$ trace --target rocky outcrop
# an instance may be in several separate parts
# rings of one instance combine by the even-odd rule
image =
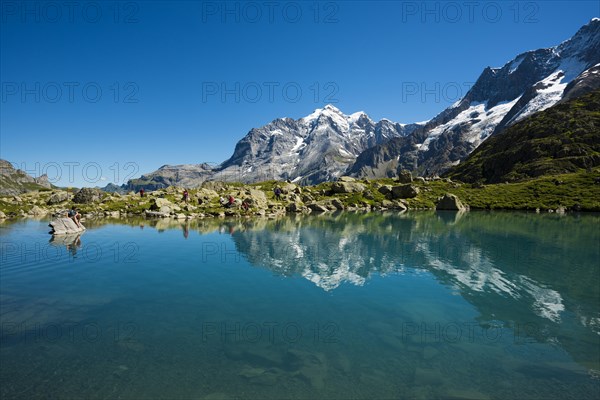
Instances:
[[[436,205],[436,210],[464,211],[468,210],[468,206],[464,205],[458,197],[454,194],[446,193],[438,202]]]
[[[99,189],[91,188],[82,188],[76,193],[73,198],[73,202],[81,204],[87,204],[97,202],[102,198],[102,193]]]
[[[169,208],[167,211],[166,209],[162,212],[170,212],[170,208],[174,205],[168,199],[157,197],[159,198],[152,198],[150,201],[150,210],[155,211],[161,210],[165,207]]]
[[[403,184],[405,185],[400,185],[392,187],[391,190],[392,197],[395,199],[403,199],[412,198],[416,197],[419,193],[419,189],[417,187],[410,184]]]
[[[37,178],[32,177],[22,170],[14,168],[14,166],[8,161],[0,159],[0,196],[5,195],[16,195],[30,191],[49,189],[51,186],[45,174]]]
[[[46,203],[48,205],[53,205],[61,203],[68,200],[68,193],[63,191],[58,191],[60,192],[54,192],[49,198]]]
[[[363,192],[367,187],[363,184],[358,182],[348,181],[339,181],[332,184],[331,188],[334,193],[342,194],[345,193],[350,193]]]
[[[412,183],[413,181],[412,175],[410,171],[403,169],[399,172],[397,179],[398,182],[404,184]]]
[[[85,231],[86,228],[83,225],[79,226],[70,218],[65,217],[61,218],[57,218],[53,220],[49,225],[52,229],[50,233],[54,235],[61,235],[79,233]]]
[[[36,216],[42,216],[47,214],[48,212],[47,210],[43,209],[36,205],[31,208],[31,209],[28,213],[29,215]]]

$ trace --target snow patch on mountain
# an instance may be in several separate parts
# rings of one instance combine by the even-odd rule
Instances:
[[[463,139],[476,146],[489,137],[493,132],[496,126],[519,99],[519,97],[509,102],[502,102],[495,106],[488,109],[487,102],[472,102],[469,107],[445,124],[440,125],[429,131],[428,136],[422,144],[418,145],[419,151],[425,151],[429,150],[430,143],[435,140],[443,133],[457,128],[462,127],[464,133]]]

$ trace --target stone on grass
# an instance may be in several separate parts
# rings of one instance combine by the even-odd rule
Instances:
[[[469,208],[464,204],[461,201],[455,194],[446,193],[438,202],[436,205],[436,210],[442,210],[461,211],[465,211]]]

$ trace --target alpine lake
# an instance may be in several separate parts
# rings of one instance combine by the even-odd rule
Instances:
[[[509,212],[420,212],[402,213],[347,213],[265,219],[143,220],[86,220],[87,231],[78,236],[50,236],[47,218],[0,222],[0,399],[578,399],[600,399],[600,214],[544,214]]]

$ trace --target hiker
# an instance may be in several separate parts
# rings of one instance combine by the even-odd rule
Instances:
[[[221,206],[226,207],[227,203],[227,200],[222,196],[219,198],[219,202]]]
[[[67,213],[67,217],[73,220],[80,229],[82,227],[80,223],[81,215],[76,209],[70,209]]]
[[[144,197],[145,191],[142,187],[139,191],[140,197]]]
[[[276,200],[281,200],[281,196],[282,190],[277,186],[276,188],[275,186],[274,192]]]
[[[187,203],[188,201],[189,194],[187,190],[188,189],[184,189],[183,194],[183,201]]]
[[[228,207],[230,208],[234,206],[235,202],[235,200],[233,196],[231,194],[228,199]]]

